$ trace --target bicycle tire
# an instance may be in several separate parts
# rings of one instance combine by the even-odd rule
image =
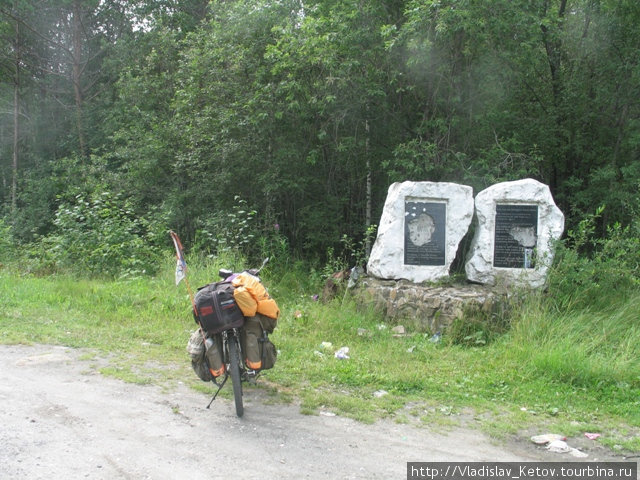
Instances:
[[[230,336],[228,344],[229,348],[230,365],[229,367],[233,390],[236,413],[238,417],[242,417],[244,412],[242,387],[240,369],[240,352],[238,346],[238,338],[235,336]]]

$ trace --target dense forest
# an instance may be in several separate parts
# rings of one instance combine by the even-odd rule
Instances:
[[[633,0],[279,0],[1,0],[0,9],[0,248],[18,247],[49,267],[71,265],[93,273],[152,271],[156,253],[171,247],[167,229],[178,231],[188,249],[211,253],[231,245],[263,254],[277,249],[312,260],[362,244],[375,228],[390,184],[396,181],[450,181],[471,185],[476,193],[495,182],[530,177],[548,184],[572,231],[591,218],[595,237],[622,231],[636,220],[640,171],[640,2]]]

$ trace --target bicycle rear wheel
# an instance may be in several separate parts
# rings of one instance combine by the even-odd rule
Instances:
[[[228,340],[230,363],[229,369],[232,382],[235,406],[237,416],[242,418],[244,411],[242,394],[242,388],[240,368],[240,351],[238,343],[238,337],[234,335],[231,335]]]

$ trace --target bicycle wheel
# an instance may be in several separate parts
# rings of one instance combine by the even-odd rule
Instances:
[[[232,382],[235,406],[236,412],[238,417],[242,417],[244,411],[243,407],[242,390],[240,367],[240,353],[238,345],[238,337],[232,334],[229,338],[228,344],[229,348],[230,365],[229,368]]]

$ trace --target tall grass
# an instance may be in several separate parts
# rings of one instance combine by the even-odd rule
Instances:
[[[555,312],[542,302],[534,300],[530,301],[513,326],[509,336],[510,350],[519,361],[529,366],[536,374],[557,382],[562,382],[581,387],[598,388],[623,383],[640,387],[640,292],[634,292],[624,303],[613,305],[606,310],[576,309],[562,313]]]

